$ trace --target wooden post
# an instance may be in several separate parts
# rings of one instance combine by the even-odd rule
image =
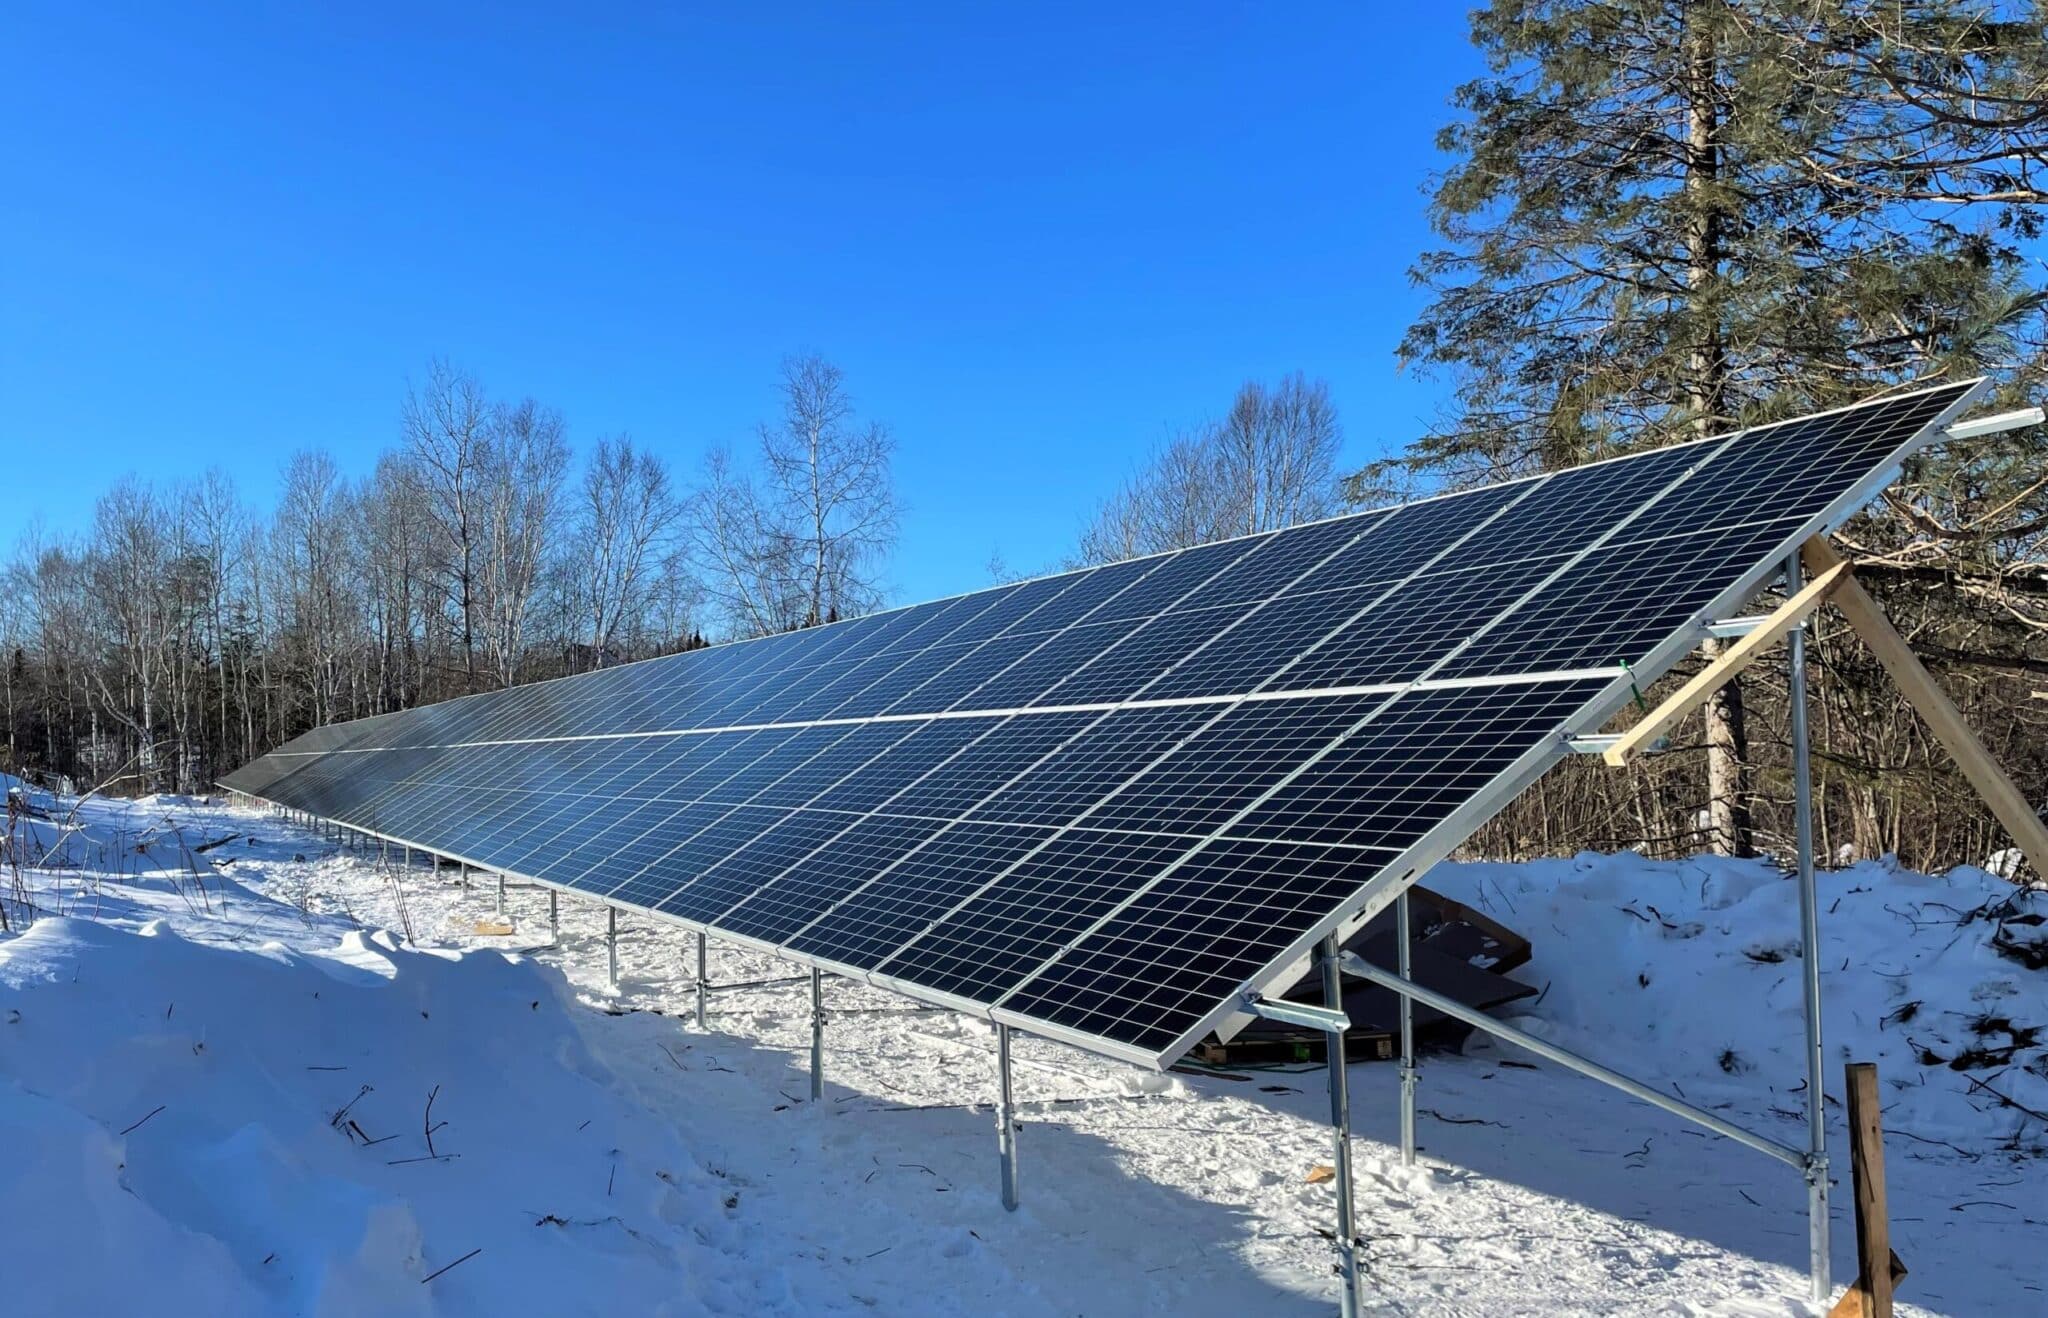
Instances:
[[[1830,1310],[1830,1318],[1892,1318],[1894,1286],[1907,1272],[1890,1248],[1888,1209],[1883,1160],[1880,1097],[1876,1066],[1869,1063],[1848,1063],[1845,1069],[1851,1148],[1859,1274],[1856,1281]]]
[[[1958,710],[1914,654],[1908,642],[1854,577],[1843,577],[1832,595],[1832,602],[1863,639],[1913,707],[1953,757],[1970,783],[2038,873],[2048,878],[2048,830],[2027,799],[1982,746]],[[1801,553],[1809,571],[1819,574],[1843,562],[1827,542],[1817,537],[1806,541]]]
[[[1893,1304],[1888,1217],[1881,1129],[1881,1109],[1876,1065],[1868,1063],[1849,1063],[1846,1072],[1857,1239],[1863,1318],[1892,1318]]]

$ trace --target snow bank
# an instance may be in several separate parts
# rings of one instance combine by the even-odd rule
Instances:
[[[672,1127],[619,1097],[571,1024],[553,971],[496,954],[442,955],[402,950],[388,934],[347,934],[324,956],[267,943],[255,955],[185,940],[159,920],[133,932],[78,919],[46,918],[0,948],[0,1177],[14,1257],[35,1266],[10,1269],[8,1309],[21,1313],[162,1311],[166,1295],[185,1313],[435,1313],[452,1297],[464,1311],[527,1312],[585,1310],[598,1283],[619,1312],[770,1312],[789,1305],[787,1285],[741,1257],[746,1223],[728,1186],[693,1160]],[[483,1252],[428,1283],[428,1275],[476,1250]]]
[[[1768,863],[1703,857],[1674,863],[1588,853],[1569,860],[1440,866],[1425,881],[1433,888],[1488,912],[1533,938],[1537,955],[1516,976],[1545,989],[1517,1024],[1651,1082],[1675,1081],[1693,1100],[1787,1111],[1798,1108],[1805,1068],[1797,884]],[[1987,1149],[2048,1153],[2048,1125],[2025,1111],[2048,1112],[2048,891],[2022,889],[1975,867],[1930,877],[1871,861],[1818,875],[1828,1095],[1838,1103],[1845,1060],[1879,1063],[1888,1131]]]

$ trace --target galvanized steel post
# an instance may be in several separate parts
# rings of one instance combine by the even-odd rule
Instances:
[[[1336,1241],[1340,1262],[1341,1284],[1340,1311],[1343,1318],[1359,1318],[1359,1292],[1350,1149],[1350,1111],[1343,1028],[1327,1032],[1327,1073],[1334,1143],[1334,1184],[1336,1203]],[[1339,941],[1334,932],[1325,938],[1320,946],[1325,1006],[1335,1012],[1343,1012]]]
[[[1415,1061],[1413,1025],[1413,1001],[1404,994],[1399,1000],[1400,1064],[1399,1073],[1401,1093],[1400,1132],[1401,1160],[1404,1166],[1413,1166],[1416,1159],[1415,1129],[1417,1073]],[[1396,901],[1396,935],[1398,946],[1398,973],[1403,982],[1412,982],[1410,893],[1404,888]]]
[[[822,974],[818,968],[812,967],[810,975],[812,1006],[811,1075],[811,1099],[815,1102],[823,1098],[823,1044],[825,1017],[822,1002]]]
[[[706,1030],[708,988],[707,977],[707,935],[700,930],[696,936],[695,1003],[695,1024],[700,1032]]]
[[[617,907],[607,905],[607,929],[608,987],[613,992],[617,992],[619,987],[619,966],[617,942]]]
[[[1011,1028],[999,1022],[996,1026],[998,1085],[996,1112],[1001,1163],[1001,1200],[1005,1210],[1014,1211],[1018,1203],[1017,1164],[1017,1136],[1013,1096],[1011,1061]]]
[[[1818,908],[1814,855],[1808,726],[1805,627],[1803,622],[1788,635],[1788,677],[1794,789],[1806,1057],[1806,1089],[1804,1098],[1808,1127],[1808,1150],[1805,1170],[1808,1192],[1811,1299],[1824,1303],[1831,1291],[1831,1256],[1828,1171],[1825,1125],[1821,987],[1820,982]],[[1802,563],[1796,552],[1787,559],[1784,584],[1788,595],[1800,589]]]

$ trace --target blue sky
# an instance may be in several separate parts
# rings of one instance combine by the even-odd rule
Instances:
[[[1398,373],[1392,349],[1419,303],[1405,270],[1428,240],[1423,195],[1451,87],[1478,72],[1460,7],[1182,3],[1167,5],[328,6],[12,5],[0,23],[0,108],[9,127],[0,228],[0,431],[10,468],[0,547],[36,517],[58,532],[83,525],[97,492],[124,470],[167,481],[221,463],[265,504],[291,449],[325,446],[354,474],[394,439],[406,379],[443,354],[506,395],[529,394],[564,410],[576,438],[626,431],[689,472],[713,443],[742,442],[772,409],[776,363],[791,351],[819,351],[843,366],[862,410],[893,428],[906,515],[893,575],[898,601],[981,586],[992,552],[1022,571],[1047,566],[1069,550],[1086,509],[1162,437],[1218,411],[1240,380],[1300,369],[1330,380],[1358,463],[1423,430],[1442,387]]]

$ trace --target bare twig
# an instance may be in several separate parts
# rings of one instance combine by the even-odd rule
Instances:
[[[421,1284],[426,1284],[481,1253],[483,1247],[479,1247],[421,1279]]]
[[[447,1122],[435,1123],[432,1118],[432,1108],[439,1091],[439,1085],[435,1085],[430,1091],[426,1101],[423,1123],[423,1132],[426,1146],[430,1157],[439,1157],[433,1138],[435,1131],[445,1126]]]

